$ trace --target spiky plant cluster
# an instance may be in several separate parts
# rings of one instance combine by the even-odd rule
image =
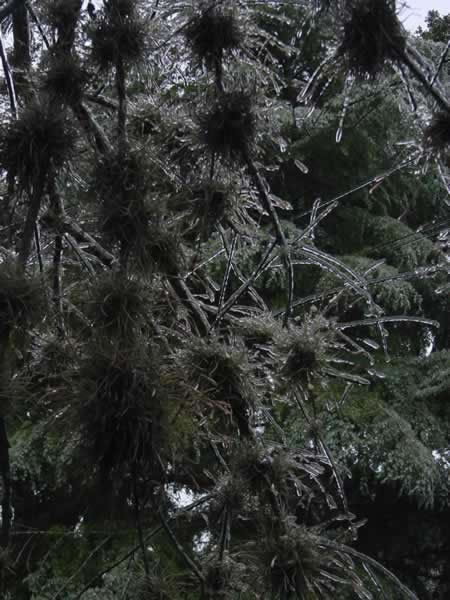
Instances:
[[[242,45],[243,39],[243,33],[240,28],[235,14],[227,9],[207,7],[201,14],[191,19],[188,26],[185,31],[185,37],[194,55],[200,63],[203,63],[210,68],[215,66],[216,61],[221,61],[225,53],[229,53]]]
[[[259,347],[272,343],[276,338],[280,331],[280,324],[273,318],[271,314],[265,314],[258,316],[241,318],[236,324],[236,330],[239,330],[240,334],[250,348]]]
[[[306,473],[302,468],[301,458],[278,446],[265,447],[253,444],[240,445],[232,458],[232,470],[236,477],[244,482],[244,488],[248,488],[261,497],[264,502],[268,499],[273,504],[275,498],[282,496],[287,502],[292,492],[301,488],[301,479]],[[321,468],[317,467],[319,473]]]
[[[46,306],[46,300],[44,284],[43,280],[39,277],[31,276],[25,276],[22,272],[18,272],[16,265],[14,263],[6,261],[0,264],[0,335],[7,335],[12,328],[16,326],[25,327],[33,326],[44,314]]]
[[[101,227],[104,234],[114,242],[117,242],[126,247],[130,247],[147,236],[149,213],[146,202],[149,186],[148,168],[137,153],[128,153],[125,157],[121,155],[109,156],[103,158],[95,167],[92,180],[92,191],[99,199],[101,203]]]
[[[282,598],[290,596],[300,598],[306,598],[312,581],[316,582],[321,572],[327,568],[327,562],[328,558],[326,553],[321,552],[318,539],[305,527],[297,524],[294,518],[285,517],[270,523],[270,529],[261,541],[259,552],[260,558],[267,583],[271,587],[273,596]]]
[[[233,204],[233,200],[232,191],[223,185],[206,182],[205,184],[195,188],[193,192],[194,199],[191,211],[191,215],[197,226],[202,239],[208,239],[216,226],[222,221],[225,216],[231,212]]]
[[[315,368],[318,363],[316,350],[311,341],[305,340],[296,340],[293,343],[284,366],[284,372],[291,380],[300,379],[300,380],[305,379],[307,373]]]
[[[434,114],[430,124],[425,131],[425,137],[427,144],[436,150],[442,150],[449,146],[450,146],[450,113],[446,111],[440,111]]]
[[[237,476],[229,475],[221,480],[220,479],[215,488],[214,498],[210,506],[210,511],[213,519],[216,519],[226,511],[230,514],[235,514],[245,509],[247,501],[247,495],[245,481]]]
[[[139,10],[139,2],[133,2],[129,0],[109,0],[99,21],[91,30],[90,34],[92,45],[92,58],[101,68],[106,69],[117,64],[119,58],[126,64],[135,64],[141,61],[145,55],[147,37],[148,23]]]
[[[158,573],[153,573],[139,579],[131,586],[132,598],[136,600],[173,600],[176,596],[176,584],[170,577],[170,576]]]
[[[255,398],[255,391],[252,387],[252,377],[243,352],[228,346],[218,340],[199,340],[189,344],[188,348],[179,354],[178,363],[183,378],[186,378],[186,393],[192,397],[192,401],[199,405],[200,411],[209,406],[219,415],[226,415],[238,429],[241,436],[248,438],[252,433],[250,424]]]
[[[55,99],[67,104],[77,104],[82,98],[84,89],[88,79],[87,73],[83,69],[77,57],[64,55],[64,56],[57,55],[49,60],[48,65],[43,80],[43,91],[49,95],[51,99]]]
[[[280,359],[282,363],[281,372],[282,377],[292,383],[306,383],[310,377],[322,364],[325,354],[326,336],[322,330],[323,323],[321,319],[308,316],[304,321],[301,327],[292,327],[289,332],[279,332],[276,342],[280,352]]]
[[[26,189],[40,181],[46,176],[51,164],[53,168],[58,169],[63,166],[74,145],[74,132],[69,126],[64,114],[51,108],[50,104],[43,102],[35,102],[22,111],[18,119],[10,122],[0,133],[0,166],[6,170],[11,177],[17,177],[21,186]]]
[[[149,314],[151,299],[150,291],[145,283],[136,279],[131,279],[120,273],[108,273],[99,279],[90,289],[87,311],[98,331],[102,334],[111,335],[130,342],[145,328]]]
[[[225,92],[217,97],[210,110],[199,116],[200,132],[201,140],[209,149],[212,154],[217,154],[227,160],[238,161],[252,148],[256,131],[256,119],[251,95],[242,91]]]
[[[161,424],[157,370],[147,354],[144,348],[135,348],[133,352],[128,348],[119,348],[116,344],[98,345],[92,348],[81,367],[80,376],[81,386],[79,398],[79,412],[82,440],[89,451],[92,459],[102,473],[109,474],[120,472],[124,469],[151,467],[156,461],[155,451],[159,450],[159,435]]]
[[[395,2],[391,0],[348,0],[347,5],[349,16],[345,22],[342,42],[340,48],[340,53],[345,55],[349,68],[356,76],[375,78],[388,60],[394,61],[398,59],[400,53],[404,50],[406,42],[395,9]]]
[[[214,559],[207,562],[206,563],[203,568],[205,580],[204,596],[205,600],[232,598],[232,589],[229,588],[232,581],[233,570],[230,560],[220,560]]]
[[[163,222],[154,223],[149,226],[147,238],[144,243],[136,248],[136,260],[141,268],[147,267],[170,277],[174,277],[178,276],[183,267],[184,260],[179,238],[177,232],[172,230],[167,229]]]
[[[45,0],[42,5],[42,9],[48,24],[55,29],[65,31],[72,26],[78,15],[82,4],[82,0]]]

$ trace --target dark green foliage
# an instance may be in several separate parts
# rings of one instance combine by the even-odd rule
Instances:
[[[54,169],[62,168],[74,145],[74,133],[69,127],[65,114],[54,110],[49,104],[37,102],[31,105],[21,112],[20,117],[3,128],[0,139],[0,165],[7,170],[10,177],[17,177],[22,188],[27,189],[46,175],[51,164]]]
[[[425,32],[420,26],[418,29],[417,34],[421,36],[423,39],[446,44],[450,36],[450,14],[442,15],[436,10],[430,10],[425,18],[426,28]]]
[[[43,82],[43,91],[47,93],[50,97],[68,104],[78,104],[82,98],[84,89],[88,80],[88,75],[83,69],[78,59],[72,56],[60,56],[58,55],[49,61]]]
[[[430,124],[425,131],[425,138],[427,143],[433,148],[437,150],[445,150],[450,144],[450,113],[445,111],[441,111],[434,114]]]
[[[209,7],[198,16],[193,17],[185,31],[185,35],[188,43],[191,47],[194,54],[200,62],[204,62],[209,67],[215,66],[215,61],[221,61],[225,53],[229,52],[240,47],[242,43],[243,36],[234,13],[226,10]]]
[[[434,167],[438,162],[444,178],[446,154],[424,150],[421,122],[427,119],[429,85],[414,85],[415,71],[406,65],[409,56],[428,82],[442,57],[440,46],[409,38],[403,79],[396,70],[374,81],[384,64],[400,59],[404,47],[392,5],[385,1],[249,2],[107,0],[100,2],[47,2],[34,21],[30,3],[31,67],[13,72],[17,98],[3,85],[2,121],[16,112],[19,122],[4,127],[2,163],[9,171],[0,182],[0,252],[9,262],[0,264],[0,446],[1,538],[14,562],[0,573],[0,596],[12,600],[81,598],[141,600],[327,600],[414,599],[397,581],[393,591],[381,566],[353,551],[366,500],[380,509],[378,534],[387,544],[368,544],[364,551],[375,556],[390,544],[392,519],[378,496],[391,487],[428,512],[448,507],[448,353],[432,351],[447,345],[444,187]],[[426,600],[447,598],[444,566],[449,533],[427,532],[420,556],[428,554],[422,587],[413,580],[421,558],[413,552],[408,528],[396,537],[391,567]],[[35,104],[34,89],[47,102],[35,121],[70,119],[79,129],[75,151],[65,163],[48,145],[48,135],[9,139]],[[26,283],[35,286],[33,271],[39,266],[44,274],[38,289],[51,300],[43,314]],[[25,9],[14,14],[12,35],[16,51],[26,41],[17,24]],[[420,110],[407,112],[404,89],[407,82]],[[433,89],[444,95],[447,73],[444,62]],[[15,251],[31,241],[27,263]],[[14,260],[27,274],[17,284]],[[357,505],[348,490],[359,490],[364,497]],[[8,501],[13,515],[8,533]],[[397,55],[388,31],[398,42]],[[431,319],[441,320],[440,334]],[[336,129],[344,134],[336,145]]]
[[[0,266],[0,333],[3,335],[8,333],[14,326],[25,327],[33,326],[43,315],[45,311],[46,303],[45,291],[43,288],[43,282],[41,278],[37,276],[31,277],[19,272],[15,264],[5,260]]]
[[[243,154],[247,153],[253,144],[256,131],[256,119],[251,95],[241,91],[221,94],[214,102],[211,108],[204,115],[199,115],[200,131],[201,140],[209,149],[212,154],[217,154],[231,161],[242,159]]]
[[[358,76],[365,76],[376,77],[383,67],[387,60],[397,60],[404,49],[406,41],[401,30],[401,25],[397,17],[393,0],[349,0],[347,4],[349,16],[344,23],[344,33],[339,52],[345,56],[350,70]]]

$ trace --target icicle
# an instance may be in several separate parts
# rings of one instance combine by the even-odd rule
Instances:
[[[412,93],[408,78],[400,64],[396,68],[402,82],[405,87],[412,112],[417,112],[417,103]]]
[[[436,80],[449,52],[450,48],[450,39],[449,39],[445,48],[440,57],[440,59],[435,72],[430,82],[430,87],[432,87],[436,81]]]
[[[364,385],[370,385],[370,381],[367,379],[357,375],[350,373],[339,371],[331,367],[322,367],[322,372],[333,377],[339,378],[349,382]]]
[[[371,339],[367,338],[362,338],[364,339],[358,338],[356,338],[360,341],[365,344],[370,348],[374,350],[379,350],[380,347],[378,343]]]
[[[367,372],[370,375],[379,379],[385,379],[386,377],[386,375],[374,369],[368,369]]]
[[[326,270],[333,273],[341,279],[343,279],[346,284],[368,300],[372,305],[374,304],[371,296],[367,289],[367,283],[362,279],[360,275],[348,267],[344,263],[325,253],[324,253],[317,249],[306,245],[303,245],[300,249],[301,252],[314,257],[321,266]]]
[[[354,82],[354,78],[350,75],[347,75],[344,86],[344,101],[342,111],[340,117],[339,125],[336,134],[336,143],[340,143],[343,133],[343,128],[346,115],[348,107],[350,100],[350,93],[352,86]]]
[[[342,406],[345,401],[346,400],[349,393],[354,384],[352,383],[347,383],[345,387],[344,391],[339,402],[339,406]]]
[[[295,165],[302,173],[307,174],[309,173],[309,169],[304,163],[297,159],[295,159],[294,162]]]
[[[325,65],[333,58],[334,54],[333,54],[325,58],[318,66],[312,74],[306,83],[302,91],[297,97],[297,101],[300,101],[305,98],[308,92]]]
[[[382,323],[399,322],[414,323],[439,328],[440,326],[439,322],[435,320],[419,317],[403,315],[396,316],[386,316],[375,318],[370,318],[344,323],[339,323],[335,324],[335,329],[342,330],[354,327],[377,325],[378,322]]]

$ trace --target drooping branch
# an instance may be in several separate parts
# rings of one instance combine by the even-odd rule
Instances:
[[[262,204],[264,208],[268,213],[272,221],[276,235],[276,240],[281,249],[283,261],[286,269],[288,281],[288,293],[287,306],[284,318],[284,325],[287,325],[292,312],[294,289],[294,274],[289,245],[284,234],[278,215],[273,205],[260,174],[248,152],[244,152],[244,158],[249,172],[253,182],[258,192]]]

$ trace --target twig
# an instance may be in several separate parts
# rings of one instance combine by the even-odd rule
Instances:
[[[24,5],[26,0],[10,0],[6,5],[0,8],[0,21],[4,20],[7,17],[11,14],[14,10],[22,5]]]
[[[31,17],[36,25],[41,36],[48,51],[49,48],[50,50],[50,44],[46,35],[42,28],[41,24],[33,8],[29,2],[30,1],[26,1],[25,3],[28,11]]]
[[[0,56],[3,68],[5,79],[7,85],[10,103],[11,112],[14,119],[18,118],[17,117],[17,102],[15,88],[7,56],[5,50],[3,40],[3,36],[0,30]]]
[[[229,298],[223,306],[221,310],[217,312],[216,320],[214,324],[218,323],[232,307],[242,295],[251,285],[265,265],[273,250],[277,243],[276,239],[270,243],[258,265],[253,272],[247,279]]]
[[[288,292],[287,307],[284,316],[284,326],[287,326],[292,311],[294,288],[294,277],[293,266],[291,258],[290,249],[280,223],[278,215],[267,192],[263,181],[260,174],[248,152],[244,151],[244,159],[254,184],[258,191],[263,207],[268,213],[274,226],[276,234],[276,240],[282,250],[282,258],[287,272],[288,280]]]
[[[441,108],[450,113],[450,103],[435,85],[434,86],[435,80],[430,82],[419,66],[408,52],[412,54],[410,46],[406,46],[406,51],[402,52],[399,51],[399,57],[412,73],[415,77],[431,95]]]
[[[137,475],[134,469],[133,476],[133,496],[135,516],[136,525],[138,536],[139,543],[141,550],[145,573],[148,578],[150,571],[146,549],[145,544],[140,513],[140,507],[138,494],[137,489]]]
[[[160,509],[159,515],[164,529],[168,535],[174,545],[176,549],[187,565],[193,572],[202,583],[205,583],[205,578],[199,567],[195,563],[187,554],[171,529]]]
[[[86,565],[97,552],[111,539],[111,536],[108,536],[97,545],[90,553],[77,570],[67,579],[62,587],[58,591],[52,599],[53,600],[57,600],[75,578],[83,569]]]

